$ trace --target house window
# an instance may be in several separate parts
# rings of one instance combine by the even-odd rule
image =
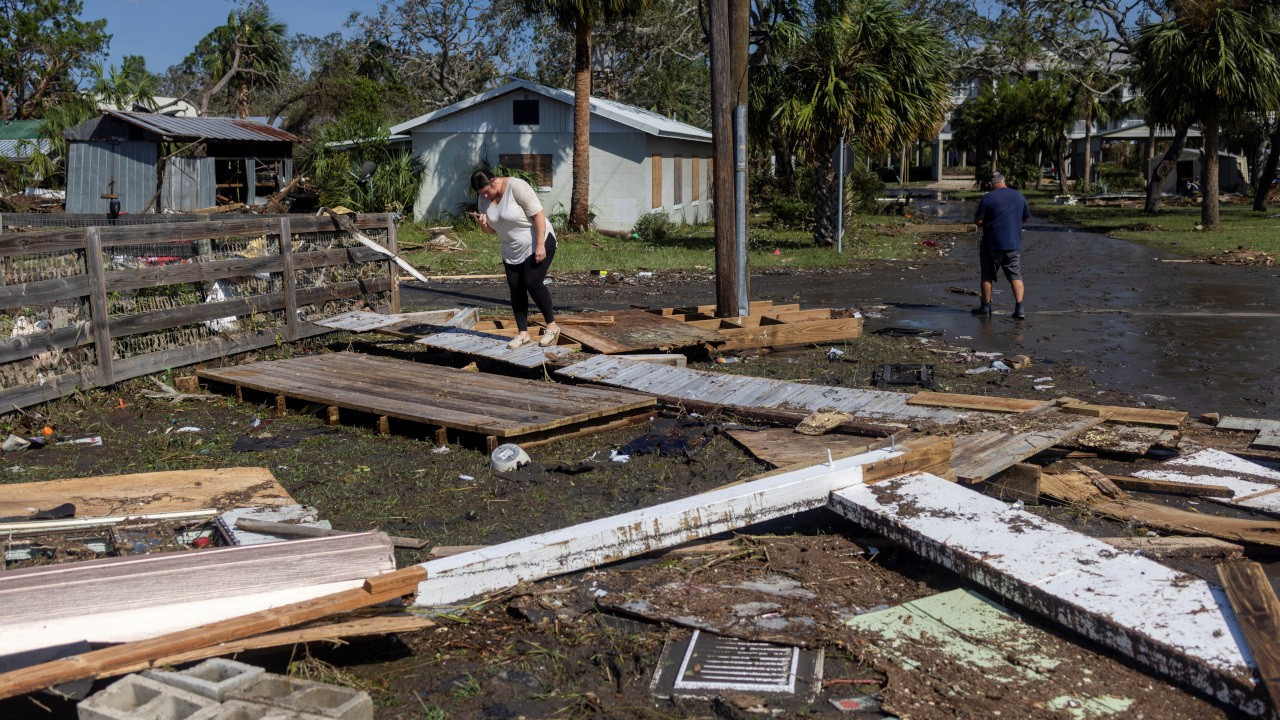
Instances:
[[[513,124],[518,125],[538,125],[540,120],[539,115],[539,101],[535,99],[526,99],[524,100],[514,100],[512,105],[513,115]]]
[[[552,171],[552,154],[500,154],[499,159],[499,164],[506,167],[519,170],[533,174],[536,178],[535,187],[547,188],[552,187],[553,176]]]
[[[653,155],[651,158],[651,208],[660,208],[663,206],[662,195],[663,182],[662,173],[662,159],[661,155]]]
[[[683,203],[683,172],[682,163],[683,159],[677,155],[674,159],[673,177],[674,181],[674,197],[673,201],[676,206],[681,206]]]
[[[701,185],[700,168],[700,158],[696,156],[692,158],[691,173],[691,201],[698,202],[701,198]]]

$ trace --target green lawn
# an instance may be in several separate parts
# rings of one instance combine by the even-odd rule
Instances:
[[[1209,256],[1241,246],[1275,255],[1280,254],[1280,218],[1274,216],[1277,212],[1255,213],[1248,204],[1223,204],[1220,210],[1221,229],[1212,232],[1195,230],[1200,221],[1199,205],[1162,205],[1158,215],[1147,215],[1139,208],[1095,207],[1079,205],[1073,206],[1055,206],[1045,202],[1033,202],[1032,213],[1044,219],[1074,225],[1191,256]]]
[[[936,254],[934,249],[921,245],[920,227],[903,218],[867,215],[857,217],[851,227],[846,227],[843,254],[837,254],[834,248],[815,247],[808,231],[769,228],[767,216],[752,217],[749,226],[749,266],[756,272],[774,268],[837,268],[864,259],[918,259]],[[554,270],[558,272],[581,272],[601,269],[614,271],[710,269],[714,267],[714,237],[711,225],[677,226],[669,237],[659,243],[636,237],[617,238],[594,232],[582,234],[560,233]],[[503,272],[497,237],[459,226],[450,234],[467,245],[468,251],[447,253],[421,248],[421,243],[429,240],[426,223],[406,222],[399,227],[398,236],[406,259],[427,274],[494,274]]]

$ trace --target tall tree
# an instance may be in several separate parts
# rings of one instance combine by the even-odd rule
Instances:
[[[396,72],[404,81],[413,83],[423,90],[422,105],[432,109],[461,100],[482,89],[498,77],[507,57],[506,44],[495,31],[494,7],[486,0],[396,0],[381,3],[377,15],[364,16],[354,15],[347,25],[360,29],[364,42],[382,48],[396,66]]]
[[[1135,46],[1136,78],[1156,116],[1167,121],[1178,118],[1180,108],[1187,108],[1202,125],[1201,169],[1202,224],[1207,230],[1219,227],[1219,133],[1228,115],[1280,106],[1280,63],[1273,49],[1280,48],[1280,25],[1274,22],[1275,0],[1179,0],[1173,3],[1176,17],[1143,28]]]
[[[809,25],[783,42],[780,86],[790,90],[775,112],[781,125],[799,141],[804,158],[818,170],[814,236],[817,245],[833,244],[840,185],[831,160],[842,136],[853,140],[868,153],[883,152],[937,131],[944,121],[949,102],[951,64],[946,42],[936,28],[908,14],[891,0],[832,0],[820,4]]]
[[[79,0],[0,0],[0,121],[38,117],[45,106],[57,103],[76,94],[77,74],[87,71],[91,62],[106,50],[111,36],[105,33],[106,20],[80,20],[84,4]]]
[[[279,83],[281,76],[289,71],[289,58],[286,48],[284,24],[271,16],[269,9],[263,0],[248,0],[229,14],[226,24],[216,27],[198,43],[193,53],[184,60],[183,65],[189,70],[196,72],[203,80],[198,107],[201,115],[206,114],[214,97],[224,92],[232,99],[235,110],[240,117],[247,117],[255,89],[274,86]]]
[[[156,110],[157,78],[147,70],[144,57],[136,55],[128,55],[123,58],[121,66],[112,66],[106,69],[99,63],[93,63],[90,67],[90,91],[101,100],[111,104],[121,110],[130,110],[135,104],[151,110]]]
[[[573,176],[569,220],[570,229],[577,231],[585,230],[589,226],[590,148],[590,100],[592,92],[592,30],[600,24],[636,15],[646,7],[650,0],[520,0],[521,6],[531,13],[553,18],[558,25],[573,32],[575,40],[574,57],[574,133]]]

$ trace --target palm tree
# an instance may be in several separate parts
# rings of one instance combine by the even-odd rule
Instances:
[[[842,136],[853,141],[870,155],[901,146],[932,133],[943,123],[949,100],[951,66],[946,43],[938,29],[907,14],[891,0],[833,0],[820,6],[821,12],[800,32],[781,35],[779,45],[783,58],[781,86],[789,92],[774,112],[784,131],[797,140],[805,159],[819,168],[814,233],[817,245],[833,244],[839,183],[831,160]]]
[[[550,16],[563,29],[574,34],[575,42],[574,65],[574,125],[573,176],[569,220],[570,229],[577,231],[585,230],[589,226],[590,148],[589,124],[590,120],[592,29],[600,24],[636,15],[646,7],[650,0],[520,0],[524,8],[529,13]]]
[[[1280,64],[1273,50],[1280,49],[1280,26],[1275,21],[1275,0],[1260,0],[1246,3],[1239,0],[1186,0],[1175,4],[1176,14],[1172,19],[1146,26],[1140,33],[1134,49],[1137,84],[1143,89],[1154,119],[1180,127],[1188,112],[1201,123],[1203,143],[1201,160],[1202,224],[1206,229],[1219,227],[1219,174],[1218,161],[1220,128],[1228,115],[1280,106]]]
[[[290,63],[285,43],[286,25],[271,16],[269,9],[262,2],[251,2],[229,13],[227,23],[214,29],[198,43],[194,53],[187,61],[203,70],[211,83],[201,97],[199,112],[202,116],[207,112],[211,99],[226,88],[234,80],[239,84],[233,93],[237,112],[241,118],[247,117],[252,93],[257,87],[272,87],[278,84],[281,74],[288,71]]]
[[[123,58],[121,67],[112,66],[107,70],[99,63],[94,63],[90,66],[91,82],[91,92],[103,101],[110,103],[120,110],[129,110],[136,104],[152,110],[156,108],[155,97],[158,81],[145,67],[145,60],[142,56],[128,55]]]

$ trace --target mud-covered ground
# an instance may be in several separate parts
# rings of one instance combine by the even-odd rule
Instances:
[[[934,654],[931,672],[908,672],[868,655],[869,644],[845,631],[838,618],[965,585],[963,581],[822,511],[748,530],[736,550],[656,559],[539,583],[491,598],[470,611],[440,616],[434,629],[337,647],[253,656],[272,668],[367,688],[376,697],[379,718],[582,717],[739,717],[754,701],[730,695],[714,701],[655,699],[648,689],[664,643],[688,637],[687,627],[610,607],[609,596],[648,594],[655,602],[680,597],[673,584],[767,575],[787,577],[828,611],[806,642],[827,652],[826,682],[813,702],[777,707],[784,716],[845,717],[829,701],[877,693],[886,710],[905,718],[992,717],[1068,717],[1041,702],[1075,691],[1121,694],[1137,702],[1123,717],[1224,718],[1224,712],[1098,652],[1089,643],[1058,634],[1054,642],[1073,667],[1090,667],[1107,687],[1082,687],[1078,672],[1045,672],[1043,698],[1030,702]],[[140,379],[108,391],[87,392],[34,409],[40,416],[16,417],[3,429],[23,433],[48,423],[60,438],[101,435],[102,447],[56,445],[4,455],[0,481],[20,482],[86,475],[242,465],[267,466],[297,500],[314,506],[338,529],[380,528],[392,534],[425,539],[431,546],[490,544],[684,497],[769,470],[720,432],[730,417],[662,417],[663,427],[689,440],[688,451],[671,456],[635,455],[627,464],[599,460],[646,431],[636,427],[564,441],[529,451],[543,471],[513,479],[496,476],[480,450],[456,445],[441,454],[429,439],[408,434],[378,435],[371,426],[326,427],[318,405],[275,418],[271,407],[227,398],[174,405],[143,396],[150,384]],[[691,367],[853,387],[871,387],[873,372],[888,362],[933,364],[936,390],[1046,398],[1067,395],[1110,403],[1135,403],[1138,399],[1099,386],[1085,368],[1035,359],[1022,371],[965,373],[989,365],[992,358],[943,339],[869,335],[848,342],[740,355],[739,363],[692,362]],[[353,350],[459,365],[462,361],[430,355],[407,343],[380,343],[367,336],[348,336],[232,359],[241,362],[298,353]],[[1145,533],[1075,512],[1044,507],[1042,511],[1094,534]],[[51,717],[24,698],[0,705],[4,717]],[[289,447],[240,452],[231,446],[244,440],[299,440]],[[398,550],[401,565],[425,560],[427,551]],[[70,707],[42,700],[57,717],[70,717]],[[595,468],[577,475],[562,471],[585,462]],[[827,355],[833,346],[845,353],[833,362]]]
[[[826,678],[814,700],[772,708],[785,717],[849,717],[830,701],[875,694],[885,709],[851,716],[904,718],[1073,717],[1071,705],[1055,711],[1054,700],[1075,693],[1128,697],[1135,703],[1114,717],[1211,718],[1234,716],[1097,650],[1095,645],[1040,624],[1059,669],[1037,669],[1035,693],[1008,693],[1002,679],[966,670],[925,647],[926,669],[906,672],[873,652],[874,642],[848,632],[839,619],[969,584],[822,510],[741,532],[736,544],[701,553],[657,557],[522,587],[481,601],[468,611],[437,616],[432,630],[248,658],[271,668],[369,689],[382,718],[610,718],[747,717],[758,700],[727,694],[716,700],[659,700],[649,690],[664,644],[688,637],[688,625],[670,620],[677,612],[713,623],[724,602],[687,606],[691,588],[782,578],[800,593],[777,611],[822,608],[810,632],[790,639],[826,650]],[[0,482],[209,467],[266,466],[298,501],[315,506],[337,529],[378,529],[441,546],[491,544],[688,496],[769,470],[721,432],[734,417],[678,417],[664,411],[660,427],[689,441],[674,455],[635,455],[625,464],[602,459],[646,431],[635,427],[559,442],[529,451],[542,470],[504,479],[491,470],[484,452],[462,445],[441,453],[428,438],[406,429],[385,437],[365,425],[326,426],[316,405],[276,418],[268,405],[223,399],[174,405],[142,395],[153,387],[139,379],[112,389],[84,392],[0,421],[0,433],[30,434],[49,424],[58,439],[100,434],[103,446],[56,445],[0,455]],[[856,340],[763,353],[741,353],[729,364],[694,358],[690,367],[849,387],[871,387],[873,372],[887,364],[932,364],[935,390],[1046,399],[1067,396],[1102,403],[1197,409],[1141,381],[1130,387],[1116,378],[1146,378],[1140,370],[1117,372],[1156,341],[1095,316],[1095,344],[1079,326],[1060,333],[1061,321],[1032,319],[1021,325],[1001,314],[986,322],[968,317],[967,264],[952,253],[967,250],[962,237],[937,237],[945,255],[928,263],[868,263],[843,271],[799,271],[754,278],[753,297],[815,305],[860,307],[868,318],[866,335]],[[710,303],[711,279],[691,271],[644,278],[557,277],[553,287],[560,307],[583,310]],[[461,366],[465,361],[434,355],[406,343],[381,343],[372,337],[344,335],[229,360],[235,363],[302,353],[353,350]],[[438,284],[427,294],[405,289],[406,308],[466,305],[503,308],[505,284],[484,280]],[[1148,528],[1111,522],[1079,510],[1041,506],[1035,510],[1091,535],[1146,535]],[[1237,372],[1227,385],[1234,388],[1276,361],[1258,350],[1273,340],[1252,335],[1240,348],[1218,347]],[[74,717],[73,707],[42,698],[0,702],[0,717]],[[1242,450],[1249,438],[1193,424],[1184,441]],[[968,372],[989,366],[995,353],[1028,355],[1032,365],[1012,372]],[[1223,411],[1273,408],[1264,382],[1252,403],[1233,399]],[[942,331],[933,337],[896,337],[873,332],[890,327]],[[233,451],[236,441],[292,441],[296,444],[259,450]],[[1205,388],[1159,366],[1163,387]],[[400,565],[426,560],[427,551],[398,550]],[[1183,568],[1212,578],[1212,567],[1182,562]],[[638,598],[647,602],[648,616],[622,606]],[[1217,505],[1193,503],[1200,512],[1231,514]]]

